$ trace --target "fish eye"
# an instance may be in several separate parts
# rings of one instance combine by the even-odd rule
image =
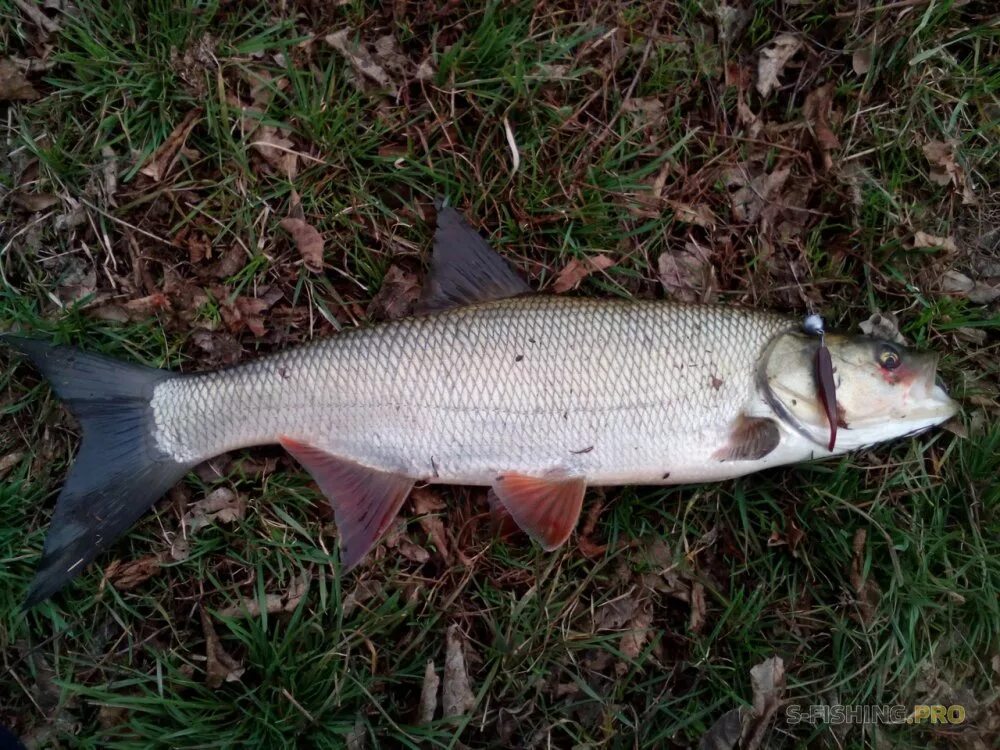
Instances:
[[[899,367],[902,361],[901,355],[895,348],[887,344],[883,344],[879,349],[877,357],[879,363],[881,367],[887,370],[894,370]]]

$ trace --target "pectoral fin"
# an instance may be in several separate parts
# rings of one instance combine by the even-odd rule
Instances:
[[[780,444],[780,432],[774,420],[766,418],[740,416],[735,423],[731,434],[728,443],[715,453],[714,457],[720,461],[745,461],[761,459],[773,451]]]
[[[419,308],[420,312],[434,312],[454,307],[507,298],[530,292],[530,288],[466,221],[453,208],[441,207],[438,212],[432,259]]]
[[[341,558],[345,570],[349,570],[362,560],[389,526],[415,483],[412,478],[376,470],[332,455],[310,445],[282,436],[278,440],[309,472],[331,504],[340,536]]]
[[[495,494],[517,524],[547,551],[555,550],[566,541],[577,524],[581,511],[586,485],[582,478],[555,479],[530,477],[517,474],[504,474],[497,477],[492,484]]]

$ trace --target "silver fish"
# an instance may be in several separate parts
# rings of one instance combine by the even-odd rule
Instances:
[[[50,596],[110,544],[192,467],[220,453],[253,445],[282,443],[310,472],[334,507],[344,567],[355,566],[383,534],[416,482],[491,486],[514,520],[547,550],[563,544],[576,525],[587,485],[668,484],[722,480],[776,466],[838,454],[927,429],[950,418],[958,407],[935,381],[936,357],[861,336],[827,336],[837,387],[838,443],[828,451],[829,422],[818,397],[813,367],[818,341],[785,316],[731,307],[647,301],[581,299],[535,295],[452,209],[441,209],[423,315],[355,330],[226,370],[183,376],[7,335],[6,341],[32,358],[83,425],[83,443],[57,503],[39,571],[28,597],[29,605]]]

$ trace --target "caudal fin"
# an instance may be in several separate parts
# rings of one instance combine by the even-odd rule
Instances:
[[[156,447],[151,399],[156,384],[175,375],[165,371],[138,366],[33,339],[4,335],[0,340],[29,357],[82,426],[82,443],[57,501],[38,570],[26,597],[26,609],[54,594],[88,565],[99,553],[117,540],[142,514],[192,467],[176,461]]]

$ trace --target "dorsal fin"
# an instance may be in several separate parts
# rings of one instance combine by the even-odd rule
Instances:
[[[451,207],[441,207],[438,211],[432,258],[422,297],[418,308],[420,312],[434,312],[454,307],[507,298],[530,292],[530,288],[465,220]]]

